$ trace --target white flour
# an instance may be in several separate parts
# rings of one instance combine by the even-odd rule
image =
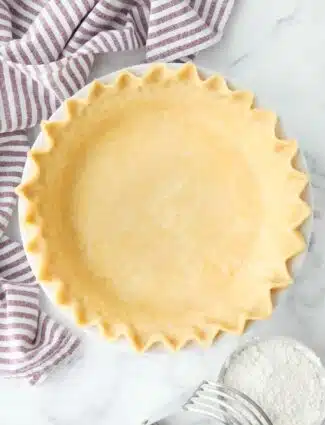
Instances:
[[[275,338],[255,343],[245,348],[231,359],[223,381],[226,384],[243,392],[256,402],[267,414],[274,425],[320,425],[321,421],[325,417],[324,413],[325,391],[324,372],[321,365],[317,366],[317,360],[312,353],[293,340],[282,338]]]

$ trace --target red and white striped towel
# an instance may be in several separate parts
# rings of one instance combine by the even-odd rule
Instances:
[[[233,0],[0,0],[0,372],[9,377],[27,377],[33,384],[44,377],[52,367],[74,352],[80,341],[39,309],[39,286],[34,280],[22,249],[18,243],[10,241],[4,233],[15,205],[14,189],[20,180],[28,148],[26,129],[34,126],[42,119],[48,118],[64,100],[85,85],[96,54],[128,50],[145,47],[148,61],[170,61],[188,57],[219,41],[233,5]]]

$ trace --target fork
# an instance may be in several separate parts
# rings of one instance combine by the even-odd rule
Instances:
[[[272,425],[271,421],[263,410],[250,398],[241,392],[235,389],[216,382],[208,381],[203,381],[183,407],[186,411],[193,412],[214,418],[219,425]]]

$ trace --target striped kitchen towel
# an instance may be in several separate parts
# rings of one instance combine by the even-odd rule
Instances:
[[[36,0],[0,0],[0,372],[7,377],[27,377],[32,384],[44,378],[53,367],[74,352],[80,341],[39,309],[39,286],[35,281],[20,245],[9,240],[5,232],[15,204],[14,188],[19,183],[28,149],[26,129],[34,126],[42,119],[46,119],[57,109],[61,102],[85,85],[96,54],[129,50],[144,47],[148,61],[171,61],[189,57],[201,50],[219,41],[235,0]]]

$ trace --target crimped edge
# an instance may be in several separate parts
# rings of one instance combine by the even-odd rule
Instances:
[[[33,229],[25,245],[26,252],[30,255],[38,257],[38,266],[35,272],[37,279],[46,284],[54,283],[56,287],[56,300],[57,304],[71,307],[77,324],[82,325],[96,325],[101,333],[108,339],[114,341],[122,337],[128,339],[136,351],[142,352],[159,343],[172,351],[179,350],[192,341],[206,347],[211,345],[220,332],[227,332],[237,334],[243,334],[248,321],[267,318],[272,312],[273,308],[271,296],[272,290],[286,287],[291,283],[292,279],[287,267],[288,260],[297,255],[305,249],[305,241],[301,233],[298,229],[311,213],[310,206],[300,197],[308,184],[308,178],[307,174],[296,169],[293,163],[299,150],[295,141],[275,137],[276,142],[274,152],[283,156],[288,162],[288,174],[295,183],[300,214],[295,218],[290,235],[296,247],[287,253],[284,259],[283,274],[288,277],[284,280],[271,282],[266,291],[264,302],[268,304],[267,311],[263,313],[241,314],[238,318],[237,325],[233,327],[221,323],[212,319],[208,320],[207,328],[192,326],[191,332],[182,340],[178,340],[169,335],[162,333],[156,333],[150,336],[146,341],[142,340],[132,325],[124,324],[109,324],[99,320],[95,323],[88,323],[85,307],[71,298],[64,283],[54,277],[48,268],[48,263],[46,254],[45,241],[42,235],[42,225],[39,223],[36,204],[34,198],[42,157],[50,152],[54,146],[53,134],[57,128],[78,116],[85,106],[108,90],[122,90],[143,85],[161,83],[168,85],[171,81],[176,80],[197,85],[201,87],[214,92],[220,96],[226,96],[240,107],[251,110],[254,118],[267,124],[272,131],[276,134],[277,117],[273,112],[260,109],[254,107],[254,96],[250,91],[231,90],[222,76],[217,74],[205,79],[201,77],[199,71],[193,63],[188,63],[175,70],[164,64],[153,64],[143,76],[139,77],[128,71],[122,71],[113,84],[104,84],[99,81],[94,81],[89,88],[88,96],[83,99],[71,98],[65,101],[65,120],[42,122],[41,127],[47,141],[47,149],[32,148],[27,157],[33,164],[34,171],[32,176],[25,182],[19,185],[16,190],[17,195],[24,200],[26,207],[24,216],[20,220],[21,226],[32,226]]]

